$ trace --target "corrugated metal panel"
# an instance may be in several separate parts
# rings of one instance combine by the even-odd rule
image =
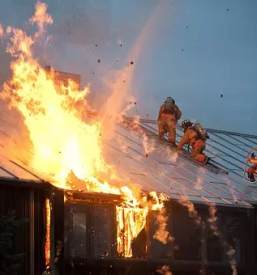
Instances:
[[[29,160],[33,157],[33,153],[20,145],[21,140],[15,140],[14,134],[18,131],[12,128],[10,124],[1,119],[0,118],[0,123],[1,129],[5,129],[6,131],[0,130],[0,178],[5,178],[26,180],[31,181],[38,182],[42,182],[42,178],[40,177],[38,172],[33,170],[29,165]],[[4,131],[10,132],[12,134],[8,134]]]
[[[257,137],[246,135],[209,129],[210,140],[208,142],[206,153],[213,158],[212,162],[221,169],[228,171],[228,175],[215,173],[193,161],[190,157],[186,157],[181,155],[174,161],[173,151],[168,145],[159,141],[158,136],[158,128],[156,122],[148,120],[140,120],[137,124],[138,129],[136,129],[135,124],[131,125],[131,119],[125,119],[125,122],[117,125],[114,134],[110,139],[106,138],[104,142],[106,157],[107,161],[115,166],[120,176],[130,184],[134,184],[147,191],[157,191],[165,193],[172,198],[177,199],[182,195],[187,195],[193,202],[203,202],[208,203],[213,202],[218,204],[232,206],[249,207],[257,202],[257,190],[256,186],[243,180],[243,170],[245,162],[245,156],[247,152],[257,141]],[[44,175],[32,170],[28,163],[28,159],[32,157],[32,152],[22,152],[22,159],[17,155],[18,149],[10,152],[5,148],[5,142],[0,145],[0,169],[1,175],[26,179],[40,182],[41,178],[48,180]],[[9,140],[9,142],[14,142],[13,138],[0,132],[2,143],[4,138]],[[178,126],[177,135],[177,141],[179,141],[183,133]]]
[[[246,152],[252,147],[257,137],[244,135],[243,137],[235,133],[228,133],[220,131],[210,130],[210,139],[206,151],[215,160],[215,165],[228,171],[229,175],[214,173],[199,164],[194,162],[188,157],[179,156],[174,162],[173,157],[173,151],[167,144],[161,143],[158,139],[158,126],[154,121],[140,120],[136,125],[129,122],[122,123],[115,129],[115,138],[112,138],[106,142],[107,153],[106,158],[117,167],[120,173],[124,175],[124,178],[130,178],[130,182],[138,184],[142,189],[149,190],[154,190],[166,193],[170,197],[177,199],[182,195],[188,196],[192,201],[199,202],[211,202],[223,205],[231,205],[245,207],[249,207],[257,202],[257,192],[252,185],[243,181],[243,170]],[[179,141],[183,134],[180,128],[177,131],[177,141]],[[248,148],[238,150],[237,143],[247,147]]]

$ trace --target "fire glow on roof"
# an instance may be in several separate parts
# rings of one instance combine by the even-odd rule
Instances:
[[[120,174],[130,178],[132,182],[137,184],[142,190],[149,191],[163,192],[171,198],[178,200],[181,195],[186,195],[191,201],[201,203],[211,203],[234,206],[249,207],[257,202],[257,190],[255,185],[244,181],[242,176],[246,153],[257,143],[257,137],[252,135],[247,135],[208,129],[209,137],[206,153],[214,159],[214,163],[219,167],[229,172],[229,175],[217,174],[212,172],[192,161],[191,159],[179,155],[175,162],[171,158],[172,152],[167,144],[159,142],[157,136],[157,125],[155,121],[147,120],[139,120],[140,133],[138,132],[126,121],[116,126],[115,138],[107,139],[105,143],[108,154],[106,158],[109,162],[117,167]],[[20,160],[17,154],[11,154],[5,149],[4,140],[12,141],[12,138],[1,131],[0,162],[0,177],[3,178],[28,180],[32,181],[43,182],[43,179],[25,163]],[[145,138],[149,144],[154,145],[147,156],[145,152]],[[181,129],[177,129],[178,142],[182,135]],[[1,119],[0,125],[6,123]],[[49,180],[45,177],[45,181]]]

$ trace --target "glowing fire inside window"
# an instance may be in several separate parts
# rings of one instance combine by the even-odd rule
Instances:
[[[128,208],[118,207],[117,205],[116,210],[117,232],[117,251],[119,256],[122,257],[132,257],[132,242],[134,238],[136,238],[140,231],[145,227],[146,221],[147,210],[145,209],[133,208]]]

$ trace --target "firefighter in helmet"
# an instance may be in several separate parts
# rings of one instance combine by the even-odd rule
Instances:
[[[160,139],[164,138],[165,133],[168,133],[168,142],[172,144],[170,145],[176,146],[176,128],[177,122],[181,117],[181,112],[176,104],[174,99],[170,97],[167,97],[165,101],[161,106],[159,111],[158,122],[159,135]]]
[[[253,164],[253,166],[249,168],[248,169],[248,177],[251,182],[255,182],[256,179],[255,178],[254,174],[257,174],[257,158],[254,153],[251,156],[251,157],[248,161]]]
[[[184,134],[176,150],[177,152],[182,149],[184,145],[189,144],[192,148],[191,153],[191,157],[197,161],[203,164],[207,164],[210,158],[204,154],[203,153],[204,150],[206,146],[206,141],[209,137],[205,129],[204,130],[198,122],[194,125],[193,125],[190,120],[187,119],[182,122],[182,128],[184,132]]]

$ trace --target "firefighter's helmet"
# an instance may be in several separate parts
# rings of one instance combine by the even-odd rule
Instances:
[[[183,130],[186,131],[188,127],[192,126],[192,124],[190,120],[189,119],[185,119],[182,123],[181,125]]]

